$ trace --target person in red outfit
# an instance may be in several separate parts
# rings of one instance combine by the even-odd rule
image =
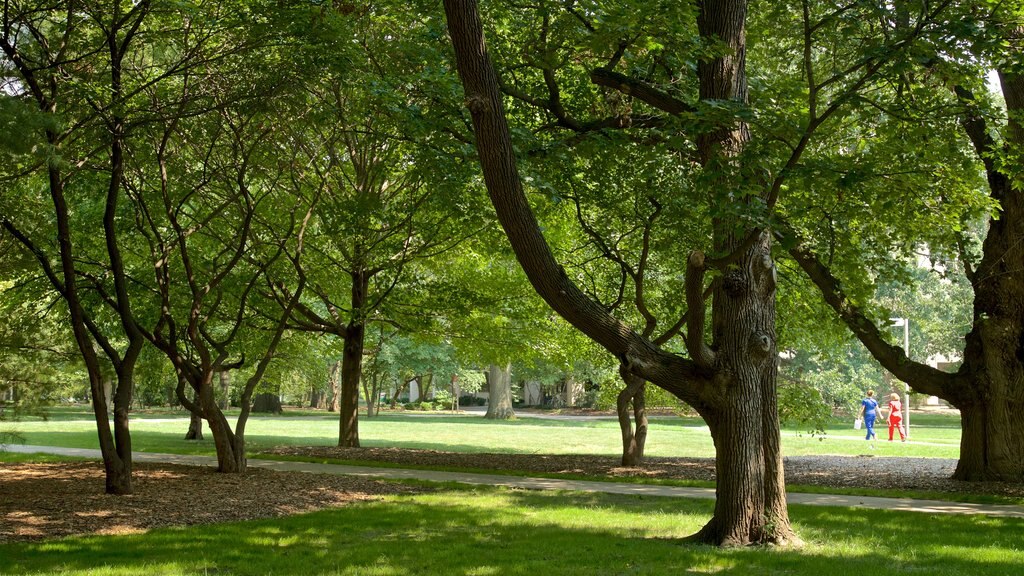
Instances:
[[[889,441],[893,440],[894,429],[899,431],[901,441],[906,442],[906,437],[902,423],[902,408],[898,393],[891,393],[888,405],[889,412],[888,416],[889,432]]]

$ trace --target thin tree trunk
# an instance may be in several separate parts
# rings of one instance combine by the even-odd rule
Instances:
[[[433,373],[429,372],[422,375],[418,380],[420,387],[420,401],[423,402],[428,400],[428,396],[431,390],[433,382]]]
[[[230,372],[226,370],[218,372],[219,384],[218,405],[221,410],[227,410],[230,406],[230,393],[231,379]]]
[[[644,450],[648,427],[648,422],[645,409],[645,381],[641,378],[624,370],[619,370],[625,383],[625,387],[617,396],[617,415],[621,433],[623,448],[621,462],[621,466],[639,466],[643,460]],[[632,422],[630,412],[631,407],[636,423],[635,432]]]
[[[196,441],[203,440],[203,421],[201,417],[194,412],[190,412],[190,422],[188,430],[185,436],[185,440],[194,440]],[[199,394],[195,392],[193,400],[198,406],[199,403]]]
[[[507,420],[516,418],[512,404],[511,387],[511,364],[505,364],[504,367],[492,364],[488,369],[486,376],[489,394],[488,407],[485,418],[492,419]]]
[[[340,359],[331,363],[329,380],[330,388],[330,399],[328,405],[328,412],[338,412],[340,409],[341,389],[340,384],[340,378],[342,362]]]

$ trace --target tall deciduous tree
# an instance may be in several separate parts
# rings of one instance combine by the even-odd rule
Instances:
[[[309,236],[310,254],[298,274],[309,278],[309,297],[295,308],[293,328],[333,335],[344,341],[340,371],[339,446],[359,447],[359,393],[367,330],[370,322],[418,323],[422,312],[402,313],[400,301],[422,281],[416,262],[449,250],[475,231],[474,210],[460,196],[464,180],[450,165],[440,169],[439,162],[451,162],[450,139],[433,129],[448,112],[434,104],[441,99],[432,92],[446,90],[452,79],[437,78],[430,56],[438,50],[437,41],[431,42],[431,26],[404,12],[385,13],[370,5],[364,11],[341,11],[336,17],[349,23],[357,47],[342,66],[325,62],[325,69],[302,83],[310,101],[306,122],[293,129],[292,140],[304,170],[295,174],[295,195],[316,193],[321,198]],[[393,28],[406,30],[400,38],[394,37]]]
[[[899,64],[918,37],[940,26],[945,4],[926,7],[917,25],[898,35],[881,36],[872,22],[889,16],[886,7],[808,2],[784,7],[796,15],[804,33],[796,36],[809,61],[830,61],[827,71],[807,71],[805,88],[785,94],[786,101],[804,99],[796,114],[784,117],[794,130],[793,139],[769,132],[759,140],[752,139],[752,104],[747,84],[747,2],[741,0],[699,1],[694,11],[677,3],[656,5],[658,12],[637,11],[674,23],[669,34],[676,52],[668,52],[618,5],[607,7],[612,16],[638,28],[633,34],[609,33],[601,27],[605,5],[539,4],[537,11],[538,33],[529,42],[545,49],[523,67],[536,69],[539,91],[509,90],[496,74],[487,51],[475,1],[447,0],[444,5],[486,184],[500,220],[531,283],[552,308],[617,357],[626,372],[664,388],[697,409],[708,424],[716,446],[717,498],[714,517],[694,538],[718,544],[791,541],[794,537],[786,509],[779,441],[776,390],[775,267],[772,256],[771,214],[786,191],[786,179],[824,126],[843,111],[886,70]],[[686,260],[686,303],[685,358],[656,344],[582,292],[553,257],[525,196],[501,96],[502,87],[516,99],[544,112],[548,125],[577,133],[569,143],[596,131],[661,127],[645,139],[670,143],[681,160],[697,167],[692,202],[707,202],[710,255],[695,249]],[[603,50],[604,63],[589,70],[590,82],[611,89],[626,102],[590,107],[608,114],[585,122],[572,113],[570,95],[588,94],[578,76],[559,81],[560,63],[580,61],[580,57],[553,36],[575,20]],[[851,24],[865,41],[843,43]],[[705,291],[711,291],[710,319],[706,317]],[[688,87],[697,91],[693,104],[684,95]],[[641,68],[636,61],[645,50],[650,56]],[[686,45],[686,38],[700,38],[700,43]],[[661,78],[663,88],[648,79]]]
[[[770,255],[770,236],[758,230],[734,230],[734,222],[722,223],[716,231],[715,248],[731,257],[730,274],[716,287],[713,318],[714,344],[706,344],[704,330],[703,278],[709,262],[701,252],[692,253],[688,261],[687,300],[689,304],[688,359],[662,351],[589,298],[567,277],[552,255],[523,192],[496,76],[485,47],[481,22],[474,1],[446,0],[445,5],[458,68],[476,133],[478,153],[490,196],[519,260],[538,293],[564,318],[619,357],[624,371],[667,388],[696,408],[709,424],[717,448],[718,496],[715,515],[696,538],[702,541],[738,545],[754,541],[788,542],[794,538],[786,511],[775,399],[774,306],[774,269]],[[702,35],[728,46],[717,56],[698,63],[702,98],[745,103],[745,2],[725,2],[699,12],[698,22]],[[702,165],[714,164],[720,174],[729,175],[749,136],[744,122],[704,133],[697,142]],[[732,186],[726,175],[715,186]]]
[[[54,227],[33,228],[30,214],[7,201],[1,218],[4,229],[34,255],[43,273],[68,306],[73,336],[86,367],[106,476],[106,492],[114,494],[130,494],[132,463],[129,417],[135,367],[145,341],[135,322],[128,274],[122,247],[121,207],[129,101],[139,84],[130,80],[131,57],[141,40],[139,35],[151,13],[151,2],[145,0],[126,7],[121,3],[4,3],[0,44],[10,71],[18,79],[3,97],[8,104],[33,106],[45,119],[29,128],[38,131],[36,150],[46,149],[47,154],[22,156],[17,172],[22,190],[31,190],[32,184],[45,181]],[[109,411],[102,355],[114,368],[112,416]],[[105,323],[101,317],[104,299],[118,318]],[[110,285],[100,286],[98,280],[110,278]]]
[[[951,222],[930,222],[936,234],[945,234],[948,252],[961,255],[961,268],[973,288],[972,322],[964,344],[959,370],[949,374],[907,357],[900,345],[892,345],[870,312],[841,280],[844,275],[819,256],[820,244],[807,237],[807,232],[793,233],[790,253],[819,288],[830,306],[884,367],[918,392],[941,397],[960,410],[962,421],[960,459],[953,477],[963,480],[985,480],[1024,481],[1024,426],[1018,416],[1024,408],[1022,385],[1024,381],[1024,220],[1024,189],[1021,182],[1024,129],[1020,120],[1024,111],[1024,52],[1020,49],[1024,31],[1024,8],[1017,2],[995,5],[974,23],[978,11],[966,18],[988,32],[976,38],[961,39],[960,48],[972,40],[975,60],[968,62],[967,70],[941,49],[925,55],[917,82],[927,82],[933,74],[952,89],[951,100],[943,105],[955,111],[962,133],[982,167],[990,201],[998,207],[989,219],[979,258],[972,256],[963,233],[966,227],[961,221],[964,200],[950,200],[946,194],[933,204],[952,216]],[[984,88],[978,81],[984,70],[978,63],[989,63],[996,69],[1005,104],[1006,118],[1000,119],[983,97]],[[949,166],[959,163],[956,137],[932,130],[932,138],[945,137],[932,146],[947,151]],[[933,172],[942,176],[938,184],[948,191],[955,190],[962,178],[954,169]],[[925,90],[941,91],[943,87],[925,84]],[[926,201],[929,196],[909,196]]]

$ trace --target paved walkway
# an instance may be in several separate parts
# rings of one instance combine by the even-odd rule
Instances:
[[[449,482],[543,490],[563,490],[651,496],[715,499],[714,489],[643,484],[526,477],[505,475],[455,472],[269,460],[252,458],[248,460],[248,466],[274,470],[348,475],[386,479],[409,479],[439,482]],[[977,514],[996,517],[1024,518],[1024,506],[963,503],[933,500],[799,493],[790,493],[786,496],[790,504],[880,509],[916,512],[958,514]],[[138,462],[169,463],[198,466],[216,466],[216,457],[206,456],[135,452],[134,460]],[[100,450],[28,445],[8,445],[0,447],[6,451],[24,453],[43,453],[97,459],[101,457]]]

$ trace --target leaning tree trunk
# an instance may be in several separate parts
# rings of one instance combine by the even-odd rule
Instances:
[[[648,430],[648,423],[645,407],[645,381],[641,378],[621,368],[620,373],[625,383],[625,387],[617,396],[617,415],[622,437],[622,448],[621,466],[639,466],[643,460],[645,444]],[[630,410],[631,406],[633,415],[631,420]],[[634,418],[636,423],[635,431],[633,426]]]
[[[507,420],[516,418],[512,404],[511,387],[511,364],[506,364],[503,368],[497,365],[491,364],[488,369],[486,376],[489,394],[488,407],[485,418],[492,419]]]

